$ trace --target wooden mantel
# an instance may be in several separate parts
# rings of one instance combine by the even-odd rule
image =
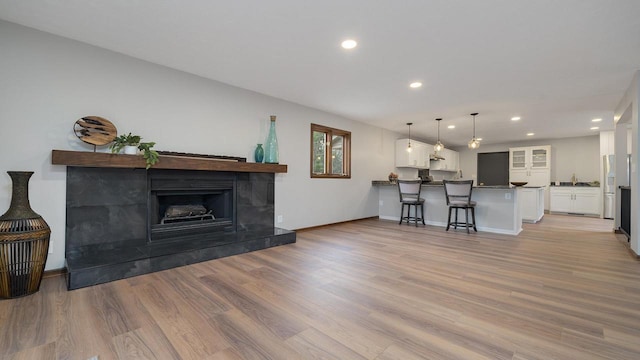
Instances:
[[[194,170],[217,171],[246,172],[269,173],[287,173],[287,165],[281,164],[271,164],[240,162],[204,158],[164,155],[159,155],[159,161],[152,168],[157,169]],[[139,155],[130,155],[80,151],[52,150],[52,164],[82,167],[101,167],[124,168],[146,168],[146,163],[143,157]]]

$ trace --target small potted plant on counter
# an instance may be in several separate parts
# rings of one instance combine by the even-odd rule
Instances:
[[[117,136],[110,148],[113,153],[118,153],[122,151],[125,154],[137,155],[138,150],[142,151],[142,154],[146,162],[146,169],[149,169],[153,165],[158,162],[158,153],[151,148],[155,145],[155,142],[141,142],[142,138],[138,135],[134,135],[130,134]]]

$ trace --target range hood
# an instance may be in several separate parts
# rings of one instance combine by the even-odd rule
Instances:
[[[445,158],[437,153],[434,153],[430,154],[430,160],[445,160]]]

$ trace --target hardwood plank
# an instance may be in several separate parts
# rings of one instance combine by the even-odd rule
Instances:
[[[85,360],[99,354],[101,360],[108,359],[117,359],[117,355],[110,346],[110,339],[109,332],[100,321],[92,299],[94,291],[92,288],[84,288],[72,292],[62,291],[60,295],[57,312],[57,319],[56,359],[64,359]]]
[[[366,359],[330,337],[319,331],[313,328],[308,329],[286,340],[286,343],[294,349],[305,359],[333,359],[337,360],[348,359],[353,360]]]
[[[251,283],[243,285],[266,300],[295,315],[302,318],[309,324],[349,349],[368,359],[373,359],[381,353],[392,343],[392,339],[380,332],[370,328],[364,320],[370,311],[361,308],[358,304],[351,301],[345,301],[321,289],[311,288],[305,288],[302,284],[284,280],[276,271],[263,269],[260,274],[271,281]]]
[[[116,352],[119,359],[176,359],[180,358],[180,354],[176,350],[159,327],[155,325],[150,325],[117,336],[112,339],[112,344]]]
[[[19,352],[11,354],[7,357],[2,357],[2,359],[11,360],[31,360],[35,359],[42,360],[56,360],[55,353],[55,343],[51,342],[43,345],[28,348]]]
[[[212,291],[222,296],[237,309],[241,311],[253,321],[262,325],[274,335],[284,340],[306,329],[308,326],[294,317],[285,312],[281,311],[267,303],[259,301],[259,299],[243,289],[239,289],[212,275],[201,277],[202,283]]]
[[[232,310],[222,314],[216,315],[211,318],[212,324],[221,331],[226,340],[226,342],[232,344],[234,350],[244,359],[254,359],[258,360],[269,359],[302,359],[302,357],[261,324],[256,323],[239,310]]]
[[[229,348],[220,351],[208,358],[208,360],[241,360],[243,359],[241,355],[236,351],[231,348]]]
[[[0,356],[3,356],[14,353],[18,353],[33,347],[37,347],[55,341],[55,297],[46,295],[50,292],[55,292],[56,283],[47,281],[42,284],[39,292],[28,296],[2,301],[1,304],[7,304],[8,307],[3,311],[5,318],[0,327]]]
[[[170,272],[162,272],[162,281],[172,288],[173,292],[178,296],[202,317],[207,317],[230,310],[233,306],[224,300],[224,298],[204,285],[201,279],[194,276],[188,271],[186,267],[182,267]]]
[[[162,283],[162,272],[153,274],[157,281],[134,288],[145,307],[169,341],[179,354],[181,358],[190,359],[202,359],[228,347],[229,345],[217,329],[211,326],[207,319],[203,318],[196,312],[171,288]]]

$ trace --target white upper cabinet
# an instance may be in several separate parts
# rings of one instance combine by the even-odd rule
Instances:
[[[510,153],[509,157],[510,161],[510,169],[515,170],[550,169],[550,148],[549,144],[544,146],[536,146],[528,147],[510,148]]]
[[[530,185],[535,186],[548,186],[550,181],[550,156],[551,148],[548,144],[544,146],[521,147],[515,148],[510,148],[509,155],[510,172],[509,173],[509,181],[514,182],[526,182]]]
[[[431,160],[430,170],[448,171],[455,172],[459,170],[459,152],[445,148],[438,154],[445,159],[437,160]]]
[[[432,151],[432,146],[424,143],[413,140],[411,140],[411,152],[406,151],[410,139],[396,139],[395,160],[395,167],[404,167],[422,169],[428,169],[430,165],[429,156],[429,152]]]

